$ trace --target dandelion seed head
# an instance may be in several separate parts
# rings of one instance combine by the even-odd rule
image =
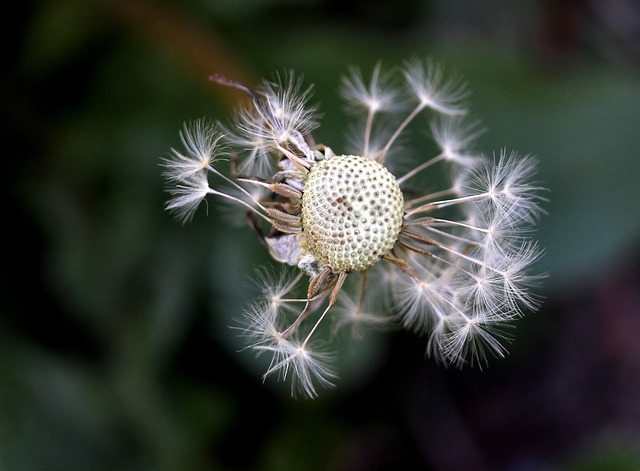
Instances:
[[[181,134],[184,150],[172,150],[163,163],[172,196],[166,207],[184,222],[190,220],[201,203],[211,196],[227,202],[254,229],[274,261],[287,267],[285,271],[259,270],[253,275],[261,294],[244,312],[239,329],[250,351],[270,358],[264,377],[291,382],[291,394],[314,398],[320,388],[332,387],[337,376],[332,367],[334,353],[329,341],[323,341],[327,319],[335,319],[334,328],[349,327],[351,335],[363,336],[365,325],[382,326],[394,323],[426,337],[426,353],[440,364],[457,366],[486,364],[490,355],[503,357],[510,337],[506,332],[512,320],[539,307],[540,300],[535,293],[542,277],[529,271],[543,252],[531,237],[544,200],[535,177],[537,162],[533,157],[503,150],[489,158],[474,149],[481,131],[477,121],[466,121],[468,92],[465,82],[431,61],[412,60],[387,73],[379,63],[367,81],[358,68],[343,78],[341,91],[350,111],[359,113],[347,139],[355,147],[348,153],[333,151],[334,142],[318,143],[312,135],[320,124],[316,106],[309,103],[312,89],[291,71],[262,82],[254,89],[217,75],[215,81],[247,92],[250,101],[238,109],[231,125],[197,121],[185,127]],[[427,115],[428,129],[437,147],[435,155],[425,155],[424,146],[412,146],[410,130],[418,126],[422,115]],[[223,161],[229,161],[229,176],[219,168]],[[421,161],[406,165],[412,156],[420,156]],[[402,166],[405,174],[393,174]]]

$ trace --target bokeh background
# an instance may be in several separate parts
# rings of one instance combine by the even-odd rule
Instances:
[[[395,469],[448,470],[640,470],[640,22],[640,5],[634,0],[490,0],[479,2],[456,0],[55,0],[12,3],[13,12],[4,12],[1,77],[3,157],[3,257],[0,287],[0,471],[52,470],[372,470]],[[199,117],[228,118],[240,95],[206,80],[215,71],[251,84],[274,71],[294,69],[312,83],[324,117],[317,138],[339,151],[346,122],[337,91],[341,75],[354,65],[368,73],[379,59],[392,66],[414,56],[430,57],[467,77],[473,113],[489,131],[480,140],[487,154],[504,147],[540,157],[540,179],[550,189],[538,236],[547,253],[535,269],[550,273],[540,293],[546,298],[541,310],[519,322],[509,358],[491,361],[488,369],[445,370],[424,357],[426,339],[399,331],[371,332],[358,341],[346,342],[339,386],[313,401],[291,399],[287,385],[260,381],[262,367],[241,346],[228,324],[255,294],[250,282],[254,267],[270,263],[254,235],[212,204],[184,228],[163,211],[165,195],[158,162],[178,140],[182,122]]]

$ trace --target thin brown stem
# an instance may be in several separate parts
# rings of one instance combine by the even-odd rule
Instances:
[[[364,304],[364,299],[366,290],[366,286],[368,279],[368,270],[366,271],[361,272],[361,282],[359,299],[358,304],[358,305],[361,310]]]
[[[330,309],[335,303],[348,274],[349,273],[345,271],[341,271],[338,275],[337,280],[333,288],[329,297],[329,301],[328,305],[323,312],[308,334],[303,343],[301,348],[304,348],[312,336],[315,331],[322,321]]]
[[[393,264],[398,267],[401,271],[410,277],[414,279],[419,279],[418,275],[414,268],[410,265],[404,260],[393,256],[388,254],[383,257],[383,259]]]
[[[432,253],[426,249],[424,249],[406,240],[400,240],[399,239],[398,244],[404,248],[420,254],[423,255],[428,256],[432,256]]]
[[[405,202],[405,209],[409,209],[414,206],[425,201],[432,200],[432,201],[436,198],[440,198],[443,196],[449,195],[455,193],[456,190],[453,187],[448,189],[435,192],[419,197],[413,199]]]

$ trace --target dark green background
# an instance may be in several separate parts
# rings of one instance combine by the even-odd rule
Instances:
[[[188,1],[60,0],[19,3],[13,13],[4,12],[2,92],[4,261],[0,286],[0,470],[377,470],[388,469],[475,470],[640,470],[640,72],[640,7],[626,0],[488,1],[192,0]],[[341,338],[340,384],[314,402],[289,398],[287,385],[260,382],[264,365],[244,351],[229,324],[256,292],[250,285],[254,267],[270,262],[253,234],[212,202],[183,228],[162,210],[165,198],[158,159],[179,143],[178,132],[184,121],[201,117],[228,119],[240,95],[206,81],[215,71],[249,83],[291,67],[312,83],[324,117],[316,138],[340,152],[347,122],[337,92],[341,77],[351,65],[370,71],[378,59],[394,66],[413,56],[430,57],[465,76],[470,86],[473,115],[489,130],[479,141],[488,154],[506,147],[539,156],[541,181],[550,189],[538,236],[547,253],[535,269],[549,273],[541,293],[546,299],[541,311],[519,322],[510,358],[491,361],[488,369],[445,370],[424,357],[426,339],[399,331],[366,334],[360,341]]]

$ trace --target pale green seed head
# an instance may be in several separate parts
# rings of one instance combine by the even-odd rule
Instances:
[[[308,249],[321,265],[330,267],[335,271],[362,271],[374,265],[394,247],[402,227],[404,202],[402,192],[394,177],[383,165],[360,156],[342,155],[319,162],[312,166],[306,180],[302,203],[302,223]]]

